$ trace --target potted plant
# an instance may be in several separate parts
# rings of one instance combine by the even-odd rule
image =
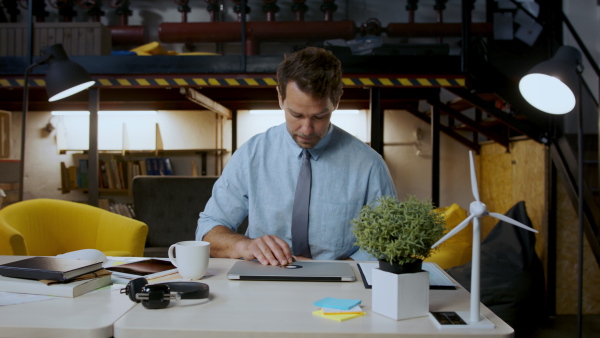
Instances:
[[[386,196],[381,197],[363,207],[358,217],[351,221],[356,239],[356,244],[363,250],[379,260],[379,269],[372,270],[373,307],[374,311],[397,320],[402,319],[428,315],[429,310],[429,274],[421,270],[423,260],[430,256],[432,252],[431,246],[444,235],[445,225],[443,214],[435,211],[434,205],[428,200],[420,200],[409,194],[406,199],[401,201],[394,197]]]

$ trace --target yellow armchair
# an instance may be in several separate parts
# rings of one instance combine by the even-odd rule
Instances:
[[[0,210],[0,255],[11,255],[52,256],[72,251],[84,249],[98,249],[108,256],[143,256],[144,247],[148,229],[145,223],[98,208],[84,204],[62,200],[48,199],[34,199],[20,202],[10,205]]]
[[[424,261],[433,262],[439,265],[442,269],[446,269],[467,263],[471,261],[472,247],[472,232],[470,227],[467,227],[440,245],[438,250],[434,251],[430,257]],[[467,216],[467,212],[455,203],[449,206],[436,209],[436,211],[444,213],[445,224],[447,229],[446,233],[451,230],[463,221]]]

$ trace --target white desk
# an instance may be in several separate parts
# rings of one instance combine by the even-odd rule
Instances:
[[[113,337],[113,324],[124,314],[136,305],[117,290],[88,293],[75,298],[59,298],[15,305],[0,306],[0,337]],[[22,256],[0,256],[0,264],[8,263],[20,259],[27,258]]]
[[[184,300],[171,303],[167,309],[149,310],[139,304],[116,321],[114,327],[115,338],[185,337],[189,336],[206,337],[311,337],[382,337],[397,336],[432,337],[447,334],[458,336],[481,337],[493,336],[500,337],[511,337],[514,330],[482,304],[481,312],[497,326],[492,330],[459,330],[441,331],[426,317],[396,321],[373,312],[371,305],[371,290],[365,289],[361,280],[355,262],[351,262],[359,280],[355,282],[277,282],[255,281],[229,281],[225,274],[236,260],[210,259],[208,271],[215,274],[202,280],[210,286],[210,300]],[[313,315],[311,311],[318,310],[312,303],[326,297],[360,299],[366,316],[339,322]],[[462,288],[455,290],[430,290],[430,311],[469,311],[469,293]]]

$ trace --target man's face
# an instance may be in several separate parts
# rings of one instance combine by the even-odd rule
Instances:
[[[286,125],[288,131],[298,145],[302,148],[313,148],[326,134],[330,124],[331,114],[337,107],[337,101],[334,105],[329,98],[320,99],[316,99],[301,91],[297,86],[295,82],[288,82],[286,89],[286,98],[284,102],[278,90],[279,104],[285,113]]]

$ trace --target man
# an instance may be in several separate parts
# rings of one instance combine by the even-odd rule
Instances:
[[[350,221],[358,215],[362,206],[383,195],[396,196],[395,188],[386,165],[381,156],[361,141],[330,123],[332,113],[337,109],[342,93],[341,63],[331,52],[319,48],[309,47],[286,57],[277,69],[278,85],[277,90],[280,107],[284,110],[286,122],[250,139],[234,153],[214,187],[212,196],[199,218],[196,239],[211,242],[211,257],[256,259],[263,264],[286,265],[297,259],[345,259],[366,260],[370,257],[355,246]],[[307,217],[296,216],[303,198],[294,195],[304,195],[305,179],[299,179],[299,173],[310,172]],[[245,236],[234,232],[247,215],[249,224]],[[293,223],[302,223],[301,218],[308,218],[308,230],[299,230]],[[307,235],[301,240],[298,231]]]

